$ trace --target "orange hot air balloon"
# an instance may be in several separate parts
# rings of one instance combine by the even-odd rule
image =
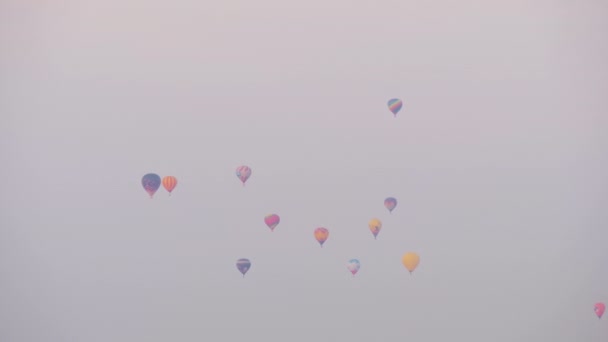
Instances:
[[[172,176],[167,176],[162,179],[163,188],[164,187],[169,193],[170,196],[171,194],[171,193],[175,188],[177,184],[177,180],[176,177]]]
[[[406,269],[412,274],[412,273],[417,267],[419,263],[420,259],[420,258],[417,253],[409,252],[405,253],[402,257],[402,262]]]
[[[316,228],[314,232],[315,239],[319,242],[320,246],[323,247],[323,245],[327,239],[329,235],[329,231],[325,228],[321,227],[317,228]]]

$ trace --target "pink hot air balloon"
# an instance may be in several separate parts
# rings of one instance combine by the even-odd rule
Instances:
[[[280,217],[276,214],[270,214],[265,217],[264,221],[271,231],[274,231],[275,227],[280,223]]]
[[[236,170],[236,175],[240,180],[243,184],[244,187],[245,185],[245,184],[248,179],[251,175],[252,171],[251,168],[245,165],[241,165],[243,166],[239,166]]]
[[[594,309],[595,312],[599,319],[600,318],[601,318],[605,311],[605,304],[601,302],[599,302],[595,304]]]

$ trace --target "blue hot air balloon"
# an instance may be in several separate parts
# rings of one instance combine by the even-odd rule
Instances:
[[[242,258],[237,260],[236,265],[237,268],[242,274],[244,278],[246,273],[247,273],[251,266],[251,264],[250,260],[245,258]]]
[[[141,181],[144,189],[149,195],[152,200],[154,193],[158,190],[161,185],[161,177],[158,175],[153,173],[149,173],[145,175],[144,175]]]

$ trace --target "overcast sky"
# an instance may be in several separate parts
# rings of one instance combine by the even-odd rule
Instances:
[[[608,340],[608,320],[595,317],[593,303],[608,300],[608,177],[608,83],[607,4],[603,1],[497,1],[311,0],[296,2],[272,0],[188,1],[98,0],[38,1],[0,0],[0,276],[0,340],[8,342],[325,341],[514,341],[591,342]],[[179,182],[171,197],[161,188],[151,201],[141,186],[141,177],[148,172],[176,176]],[[410,276],[399,260],[409,250],[421,256],[419,268]],[[249,165],[254,172],[244,188],[234,173],[238,165]],[[314,228],[323,226],[331,232],[323,248],[313,239]],[[282,220],[273,233],[264,224],[264,215],[276,212]],[[244,279],[234,265],[239,258],[249,258],[253,265]],[[405,102],[396,119],[385,102],[396,96]],[[375,216],[384,223],[376,241],[366,223]],[[389,195],[400,201],[391,216],[382,203]],[[354,279],[345,264],[354,257],[362,263]]]

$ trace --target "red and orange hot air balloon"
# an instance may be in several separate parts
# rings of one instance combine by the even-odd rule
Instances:
[[[315,229],[314,234],[315,239],[317,240],[321,247],[323,247],[323,245],[328,238],[329,234],[329,233],[328,229],[321,227]]]
[[[172,176],[165,176],[162,180],[162,184],[165,189],[169,192],[169,195],[171,195],[171,193],[175,188],[177,185],[177,181],[176,177]]]

